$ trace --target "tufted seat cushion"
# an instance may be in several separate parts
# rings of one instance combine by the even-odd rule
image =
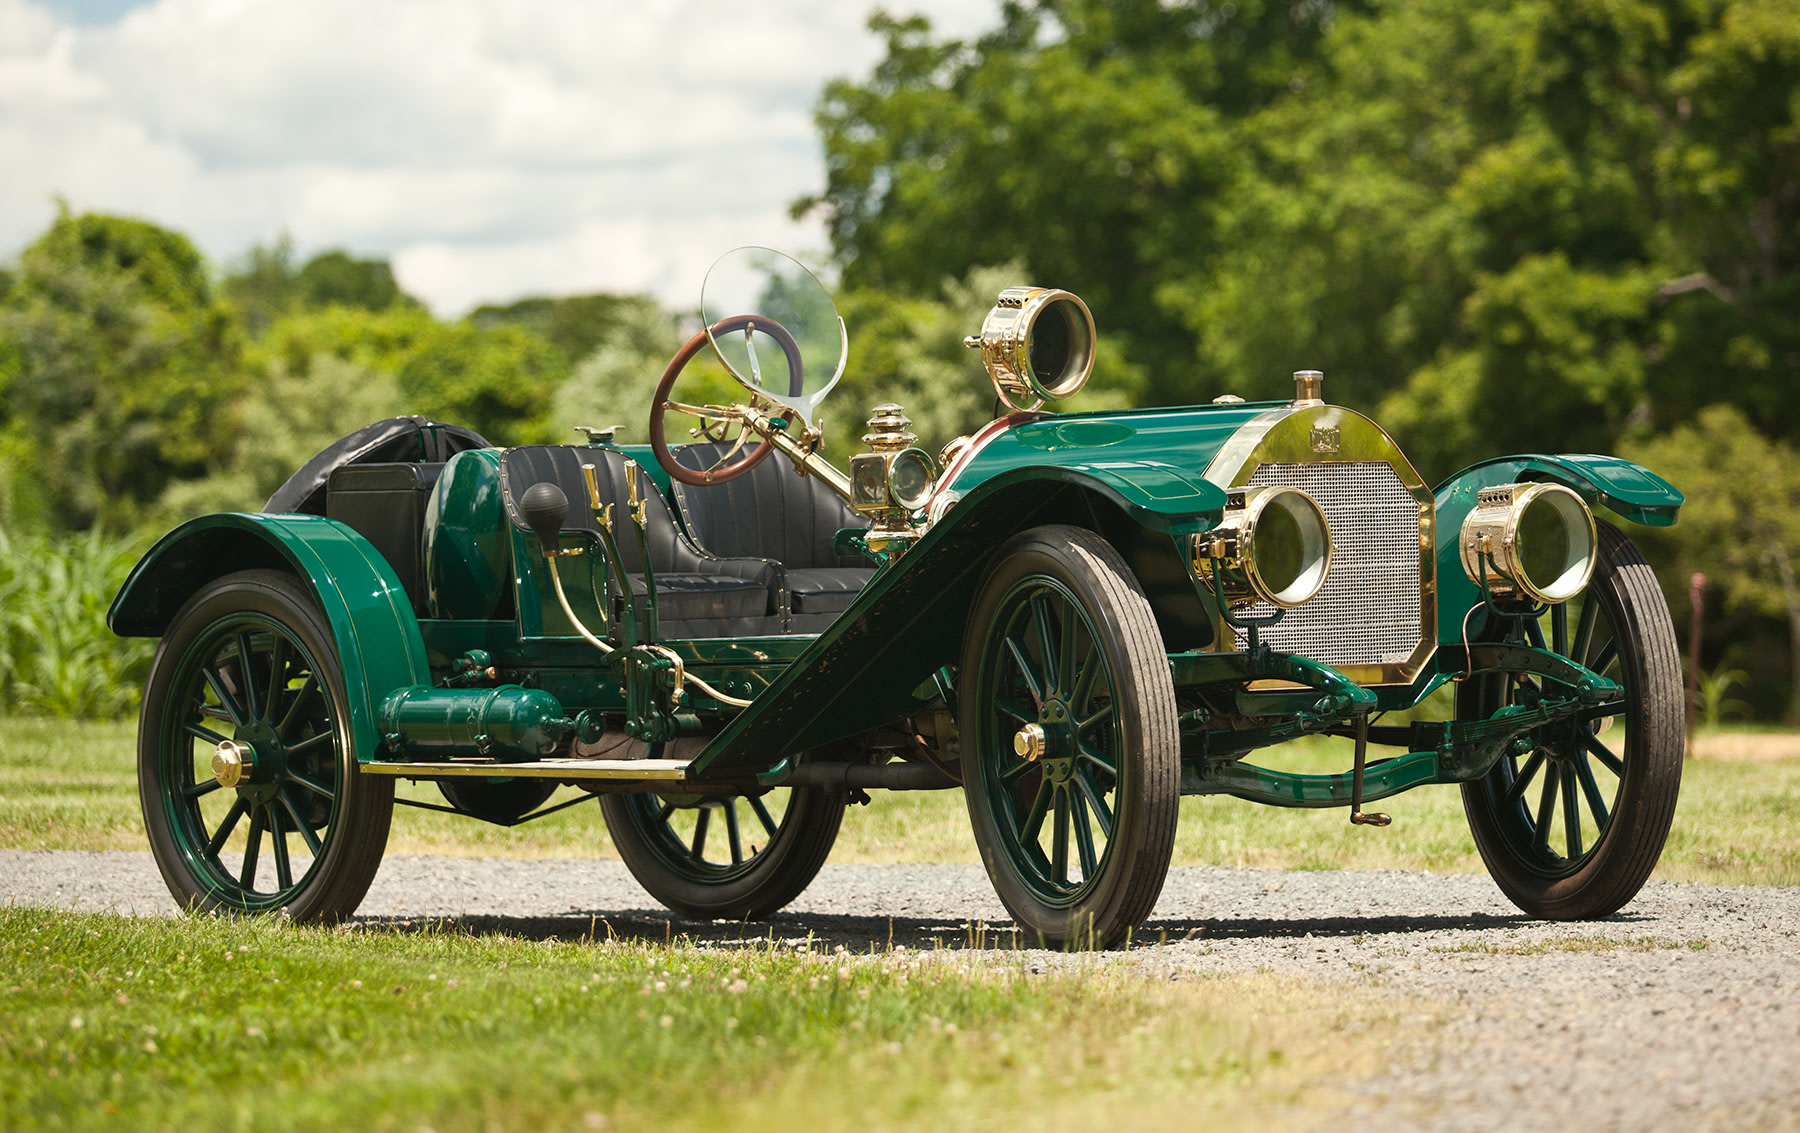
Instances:
[[[721,556],[755,556],[779,563],[778,586],[787,629],[798,632],[819,632],[847,608],[875,572],[866,559],[835,554],[832,544],[838,529],[868,527],[868,520],[815,478],[799,476],[787,458],[771,455],[744,476],[722,484],[699,487],[676,483],[671,488],[681,519],[699,547]],[[676,460],[687,467],[702,471],[713,466],[725,452],[724,446],[709,443],[688,445],[676,450]]]
[[[776,564],[758,557],[713,555],[697,547],[678,526],[671,511],[647,473],[640,471],[639,484],[644,505],[646,541],[657,590],[659,630],[666,638],[694,638],[780,633],[784,619],[776,610],[778,571]],[[616,450],[595,446],[543,445],[508,449],[501,463],[502,492],[509,517],[518,528],[530,530],[518,509],[518,501],[532,485],[546,480],[559,486],[571,504],[563,528],[599,532],[580,465],[594,464],[602,504],[613,504],[615,540],[632,589],[634,604],[643,610],[647,593],[645,568],[629,518],[626,469],[631,459]]]

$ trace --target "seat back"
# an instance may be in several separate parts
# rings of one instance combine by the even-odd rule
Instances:
[[[697,487],[674,482],[673,493],[681,517],[694,541],[713,555],[750,556],[777,560],[790,570],[836,567],[868,567],[866,559],[836,555],[831,545],[839,528],[867,528],[870,522],[814,477],[801,477],[787,458],[774,453],[745,475],[722,484]],[[675,449],[676,460],[685,467],[699,471],[713,467],[728,450],[724,445],[703,442]]]
[[[580,529],[598,533],[599,526],[591,507],[582,464],[593,464],[602,504],[612,504],[616,540],[622,564],[628,574],[643,574],[644,568],[629,517],[626,471],[630,458],[615,450],[596,446],[542,445],[508,449],[501,463],[502,492],[509,519],[521,529],[530,530],[518,508],[519,500],[533,484],[548,480],[560,487],[570,503],[564,529]],[[646,538],[652,567],[658,574],[700,572],[705,555],[681,533],[673,514],[647,473],[639,470],[639,491],[644,504]]]

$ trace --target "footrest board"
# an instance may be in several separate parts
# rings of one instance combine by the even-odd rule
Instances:
[[[412,778],[473,777],[544,778],[571,780],[603,780],[686,781],[689,760],[644,759],[640,760],[563,759],[508,763],[472,759],[428,762],[372,762],[361,765],[362,773]]]

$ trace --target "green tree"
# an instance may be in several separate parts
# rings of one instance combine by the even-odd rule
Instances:
[[[1665,550],[1665,589],[1672,590],[1667,574],[1683,579],[1694,570],[1704,571],[1711,584],[1722,590],[1728,606],[1785,619],[1788,625],[1793,691],[1789,716],[1800,724],[1800,454],[1789,444],[1764,438],[1736,406],[1716,405],[1702,410],[1693,423],[1680,426],[1666,435],[1626,446],[1626,454],[1656,469],[1681,487],[1688,498],[1678,525],[1649,538]]]
[[[0,441],[8,470],[3,515],[10,520],[80,530],[102,520],[115,528],[130,525],[174,480],[205,474],[230,444],[233,404],[243,385],[237,329],[213,294],[205,262],[186,237],[147,222],[97,214],[73,215],[64,207],[47,232],[26,250],[0,311]]]

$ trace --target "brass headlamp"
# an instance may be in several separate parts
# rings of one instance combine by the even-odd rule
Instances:
[[[1566,601],[1587,588],[1596,560],[1597,534],[1591,511],[1580,495],[1561,485],[1540,482],[1506,484],[1479,490],[1475,509],[1464,519],[1459,540],[1460,559],[1468,577],[1479,585],[1485,579],[1489,593],[1497,597],[1524,597],[1550,605]]]
[[[1072,293],[1057,289],[1034,287],[1005,288],[984,320],[980,334],[965,339],[965,346],[979,349],[1000,400],[1013,411],[1034,411],[1046,401],[1064,400],[1080,391],[1089,377],[1095,359],[1096,327],[1085,302]]]
[[[1260,599],[1283,609],[1296,607],[1316,596],[1328,577],[1333,550],[1328,521],[1317,503],[1306,492],[1286,485],[1233,490],[1223,518],[1212,530],[1192,536],[1191,550],[1196,573],[1227,601]]]

